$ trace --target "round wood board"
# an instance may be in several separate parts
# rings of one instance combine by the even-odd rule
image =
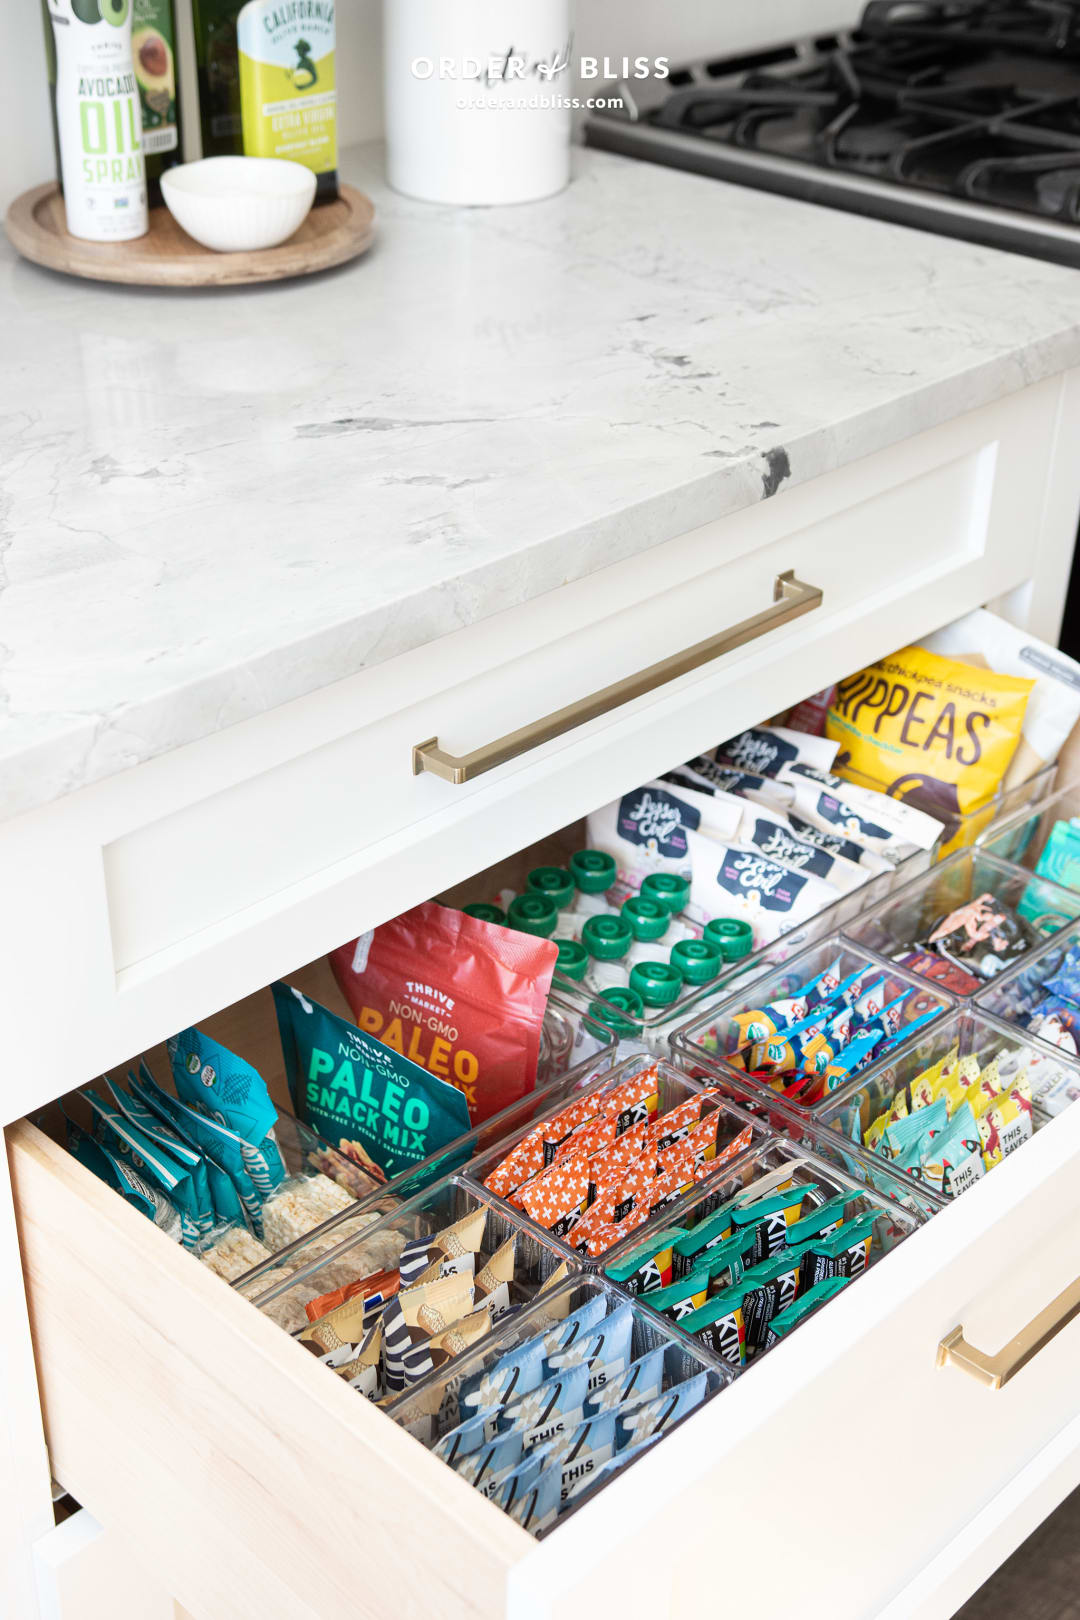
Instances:
[[[367,250],[374,236],[374,206],[366,194],[342,184],[338,201],[313,208],[293,236],[279,246],[254,252],[217,253],[200,245],[183,231],[164,205],[151,209],[148,234],[124,243],[94,243],[74,237],[67,233],[64,203],[55,181],[24,192],[10,205],[5,222],[6,233],[16,250],[29,260],[64,273],[97,280],[152,286],[207,287],[261,283],[308,274],[342,264]]]

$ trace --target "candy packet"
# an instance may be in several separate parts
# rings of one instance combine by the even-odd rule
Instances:
[[[987,1169],[992,1169],[1006,1156],[1015,1150],[1031,1137],[1034,1128],[1030,1087],[1025,1078],[1020,1078],[1012,1087],[995,1098],[977,1118],[978,1132],[981,1143],[983,1160]]]
[[[293,1110],[298,1117],[379,1182],[387,1180],[445,1148],[470,1129],[469,1111],[461,1091],[280,981],[272,989]]]
[[[470,1121],[477,1125],[535,1089],[542,1025],[558,950],[550,940],[494,924],[428,901],[331,952],[330,962],[360,1030],[424,1071],[435,1081],[455,1086],[465,1095]]]
[[[964,970],[984,980],[992,979],[1007,966],[1027,953],[1038,940],[1029,924],[993,894],[986,892],[945,915],[930,932],[927,942],[929,947]]]
[[[148,1218],[171,1239],[179,1244],[182,1240],[183,1232],[180,1214],[163,1191],[151,1185],[121,1158],[96,1141],[72,1120],[66,1117],[66,1143],[69,1153],[133,1207]]]
[[[406,1242],[399,1257],[398,1268],[402,1288],[409,1288],[419,1281],[423,1273],[433,1266],[438,1266],[437,1276],[457,1272],[474,1273],[476,1257],[483,1243],[489,1210],[482,1205],[434,1235],[419,1237]]]
[[[445,1348],[432,1342],[471,1314],[474,1295],[472,1274],[452,1273],[446,1276],[399,1292],[386,1302],[382,1310],[383,1336],[383,1384],[388,1393],[397,1392],[416,1382],[437,1364],[432,1350]],[[468,1338],[470,1343],[490,1331],[490,1315],[481,1311],[470,1325]],[[440,1360],[457,1351],[445,1346],[447,1353]]]

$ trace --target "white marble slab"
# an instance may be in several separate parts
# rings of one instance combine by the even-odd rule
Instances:
[[[0,815],[17,814],[560,585],[1080,361],[1080,277],[1074,272],[606,155],[581,153],[567,193],[530,207],[456,212],[409,202],[385,192],[378,147],[347,153],[342,172],[376,196],[381,238],[368,258],[317,281],[195,295],[137,292],[68,280],[0,255]]]

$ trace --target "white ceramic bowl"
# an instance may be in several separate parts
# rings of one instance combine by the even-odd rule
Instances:
[[[315,172],[300,164],[276,158],[217,156],[177,166],[162,173],[161,186],[164,202],[181,227],[200,244],[219,252],[250,251],[274,247],[294,234],[311,208],[316,188]]]

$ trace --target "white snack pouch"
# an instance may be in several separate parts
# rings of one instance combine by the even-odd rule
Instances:
[[[978,666],[983,665],[1001,674],[1036,680],[1024,710],[1021,738],[1001,784],[1005,791],[1026,780],[1044,765],[1055,760],[1080,717],[1080,664],[986,609],[979,608],[920,640],[929,651]]]
[[[720,838],[734,838],[743,806],[729,795],[712,795],[654,780],[591,813],[587,819],[588,846],[613,856],[617,867],[615,893],[620,899],[639,890],[644,877],[655,872],[670,872],[689,879],[692,875],[692,865],[687,845],[687,834],[695,830]]]
[[[741,771],[761,776],[778,777],[785,765],[806,764],[825,772],[830,771],[840,744],[824,737],[811,735],[779,726],[761,726],[749,729],[716,748],[716,759],[722,763],[729,762]]]
[[[902,801],[801,764],[782,766],[781,780],[792,785],[795,793],[794,810],[800,816],[823,829],[855,841],[883,856],[895,867],[916,849],[931,850],[941,835],[942,825],[933,817]]]
[[[753,927],[755,948],[769,943],[818,914],[840,896],[837,889],[820,878],[804,873],[797,873],[753,849],[737,845],[724,845],[693,831],[688,836],[694,867],[688,911],[698,920],[707,921],[717,917],[744,918]]]
[[[870,869],[830,852],[811,841],[800,838],[783,812],[748,803],[745,807],[739,830],[739,842],[746,847],[755,849],[768,858],[796,872],[804,872],[830,883],[840,893],[849,893],[863,884],[873,875]]]

